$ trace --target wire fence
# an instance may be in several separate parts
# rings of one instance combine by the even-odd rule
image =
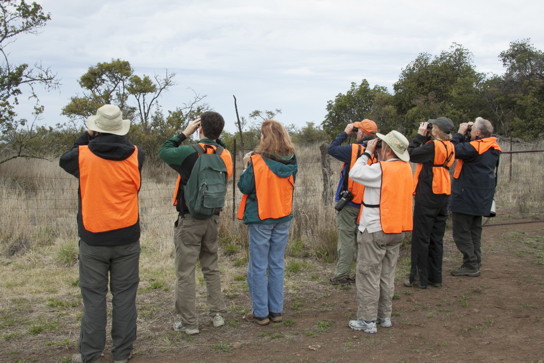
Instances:
[[[12,224],[14,220],[36,226],[54,224],[72,223],[78,208],[78,180],[60,169],[56,163],[45,165],[46,161],[41,160],[26,164],[22,167],[0,167],[0,195],[3,207],[1,227]],[[529,216],[535,220],[529,223],[539,222],[542,216],[543,184],[543,168],[544,150],[515,150],[504,151],[501,160],[508,159],[507,163],[501,161],[497,188],[499,207],[503,206],[503,212],[499,211],[499,218],[485,225],[490,226],[508,223],[527,223],[527,220],[511,221]],[[341,163],[329,157],[331,171],[329,180],[323,180],[324,159],[315,151],[299,157],[299,171],[297,175],[295,198],[295,206],[301,208],[305,214],[317,213],[321,210],[333,207],[333,196],[340,172]],[[140,214],[143,229],[149,223],[175,220],[177,213],[171,203],[176,174],[168,168],[154,168],[149,166],[144,168],[140,193]],[[242,170],[242,156],[236,156],[236,170],[233,178],[229,185],[225,209],[226,217],[234,219],[238,202],[241,196],[236,187],[236,183]],[[323,201],[322,196],[325,182],[334,186]],[[516,207],[516,203],[526,205],[526,210]],[[520,193],[527,188],[531,193]]]

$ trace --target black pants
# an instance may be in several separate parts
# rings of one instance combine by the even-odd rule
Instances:
[[[447,219],[447,200],[445,199],[443,204],[436,207],[426,206],[416,203],[414,208],[412,240],[411,243],[411,259],[410,282],[414,282],[418,278],[421,286],[426,286],[430,283],[442,283],[443,238]]]
[[[79,251],[79,263],[80,285],[84,308],[81,324],[79,350],[84,362],[98,359],[104,350],[106,339],[107,310],[106,297],[108,290],[108,279],[112,297],[112,353],[114,360],[122,360],[128,358],[133,348],[133,344],[136,338],[136,321],[137,317],[136,304],[136,297],[139,281],[139,264],[140,246],[139,242],[118,246],[109,247],[103,246],[91,246],[80,240]]]
[[[479,270],[481,262],[481,244],[482,222],[482,216],[476,216],[457,213],[452,213],[453,231],[453,236],[456,246],[463,255],[463,266],[475,270]]]

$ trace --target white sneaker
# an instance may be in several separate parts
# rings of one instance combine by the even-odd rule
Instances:
[[[392,322],[390,318],[378,318],[378,320],[377,322],[381,327],[386,328],[391,328],[392,326]]]
[[[194,335],[199,334],[199,329],[197,328],[189,328],[184,326],[181,321],[180,321],[173,323],[173,330],[186,333],[188,335]]]
[[[224,318],[218,313],[214,315],[212,319],[213,325],[215,328],[223,326],[225,323]]]
[[[358,331],[362,331],[369,334],[373,334],[377,333],[377,330],[376,323],[371,321],[372,322],[367,322],[363,320],[350,320],[348,324],[350,328],[351,328]]]

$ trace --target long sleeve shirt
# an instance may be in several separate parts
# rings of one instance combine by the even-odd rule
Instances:
[[[363,203],[370,205],[379,205],[381,197],[382,175],[382,169],[380,163],[367,164],[369,159],[368,154],[363,154],[356,162],[353,168],[350,170],[349,177],[355,181],[365,186]],[[362,215],[360,220],[359,229],[363,233],[366,229],[370,233],[374,233],[382,230],[380,218],[380,208],[373,208],[363,207]],[[386,162],[400,160],[396,158],[386,160]]]

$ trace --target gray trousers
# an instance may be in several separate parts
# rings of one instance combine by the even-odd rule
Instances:
[[[404,233],[392,234],[387,234],[381,231],[370,233],[366,230],[358,233],[358,251],[356,285],[357,289],[357,301],[358,307],[357,316],[357,320],[375,321],[379,318],[390,318],[392,311],[392,299],[394,292],[395,271],[400,249],[400,245],[404,237]]]
[[[137,318],[136,303],[136,297],[139,281],[139,266],[140,246],[139,241],[131,244],[110,247],[104,246],[91,246],[80,240],[79,249],[79,271],[80,285],[84,309],[81,324],[79,347],[83,362],[87,362],[100,358],[105,346],[106,338],[107,311],[106,298],[108,290],[108,279],[112,297],[112,353],[114,360],[122,360],[128,358],[133,348],[133,344],[136,338],[136,322]]]
[[[349,277],[352,264],[356,261],[357,253],[357,234],[358,230],[357,219],[360,208],[347,205],[336,214],[336,224],[338,231],[338,235],[337,252],[338,258],[335,271],[335,277],[339,279]]]
[[[481,262],[481,245],[482,223],[482,216],[475,216],[458,213],[452,213],[452,224],[453,238],[457,247],[463,256],[463,266],[475,270],[479,270]]]

